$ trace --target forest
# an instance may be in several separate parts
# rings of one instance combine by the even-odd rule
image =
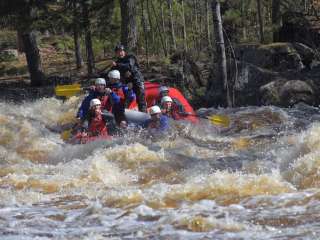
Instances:
[[[226,0],[222,1],[204,0],[118,0],[3,0],[0,4],[0,70],[1,82],[8,80],[30,80],[30,86],[35,87],[71,82],[84,82],[106,71],[114,56],[114,46],[118,43],[124,44],[129,52],[136,54],[146,79],[177,87],[181,90],[195,106],[221,106],[266,105],[270,104],[286,106],[302,101],[312,105],[318,104],[318,90],[317,77],[319,76],[318,63],[319,56],[320,2],[313,0]]]

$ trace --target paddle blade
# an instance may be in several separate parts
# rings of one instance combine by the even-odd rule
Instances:
[[[60,85],[56,86],[55,91],[56,96],[60,96],[69,97],[76,95],[81,91],[82,91],[82,89],[80,84],[74,84],[70,85]]]
[[[224,127],[229,127],[230,123],[230,118],[228,116],[220,115],[212,115],[208,117],[208,118],[212,124],[220,125]]]
[[[71,131],[73,130],[69,129],[71,130],[66,130],[62,132],[60,136],[62,140],[67,141],[71,136]]]

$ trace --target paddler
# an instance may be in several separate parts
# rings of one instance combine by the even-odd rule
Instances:
[[[70,143],[86,143],[88,140],[97,138],[102,137],[109,137],[107,128],[106,123],[102,116],[101,106],[101,102],[99,99],[95,98],[90,101],[89,111],[88,111],[84,121],[82,123],[81,127],[78,132],[70,141]]]
[[[104,78],[97,78],[95,81],[95,85],[91,87],[89,93],[82,102],[80,107],[77,113],[77,118],[82,122],[84,121],[90,107],[90,103],[92,99],[99,99],[101,103],[101,109],[103,110],[105,109],[109,111],[110,110],[108,106],[108,97],[106,91],[106,82]]]
[[[117,70],[113,70],[108,73],[109,83],[108,88],[106,88],[106,93],[110,96],[109,103],[112,110],[111,110],[115,117],[116,122],[118,126],[123,125],[126,121],[124,113],[125,113],[125,108],[128,108],[133,101],[135,100],[136,96],[133,90],[133,85],[132,83],[128,83],[127,85],[121,83],[120,80],[120,72]]]
[[[169,123],[169,119],[167,116],[163,115],[159,106],[155,105],[150,108],[149,113],[151,117],[151,118],[147,120],[143,123],[143,127],[147,129],[151,135],[155,134],[164,133],[169,130],[170,125]]]

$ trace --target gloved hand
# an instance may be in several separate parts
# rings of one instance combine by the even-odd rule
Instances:
[[[127,78],[129,78],[133,75],[132,74],[130,71],[126,71],[124,75],[126,79]]]
[[[131,82],[130,81],[127,85],[128,89],[131,90],[132,90],[133,86],[133,83]]]
[[[89,124],[87,120],[86,120],[83,122],[81,128],[82,126],[82,131],[87,131],[87,130],[89,126]]]
[[[96,108],[95,111],[95,115],[98,116],[102,114],[102,112],[100,108]]]
[[[108,95],[112,93],[112,90],[109,88],[105,88],[105,93]]]

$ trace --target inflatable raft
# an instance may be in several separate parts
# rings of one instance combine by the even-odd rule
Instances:
[[[185,114],[181,116],[181,120],[184,120],[189,121],[193,123],[197,123],[198,122],[198,118],[195,112],[192,107],[186,99],[179,90],[175,88],[169,87],[169,91],[168,95],[175,101],[179,102],[182,106],[184,110]],[[147,104],[148,109],[149,108],[156,104],[156,103],[161,101],[159,89],[161,85],[158,83],[145,82],[145,96]],[[132,109],[137,109],[137,103],[135,102],[130,105],[131,110]]]
[[[185,114],[181,115],[181,120],[189,121],[193,123],[197,123],[198,119],[195,112],[189,103],[184,97],[180,91],[175,88],[170,87],[168,95],[175,101],[179,102],[180,105],[182,105]],[[139,112],[138,109],[137,102],[135,101],[130,104],[129,109],[125,109],[125,116],[129,125],[130,123],[140,125],[151,117],[148,113]],[[145,82],[145,96],[148,109],[149,108],[161,101],[159,89],[161,85],[158,83]],[[81,135],[75,136],[71,134],[72,130],[70,129],[62,132],[61,137],[63,140],[67,141],[73,138],[75,143],[86,143],[91,142],[97,140],[106,139],[110,140],[111,136],[107,136],[91,137],[81,138]],[[108,126],[109,133],[112,135],[116,127],[114,117],[112,113],[103,110],[103,116]]]

